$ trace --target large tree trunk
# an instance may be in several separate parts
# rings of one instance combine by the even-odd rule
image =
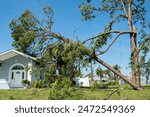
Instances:
[[[89,67],[91,67],[90,80],[90,86],[92,86],[94,80],[93,77],[94,77],[93,74],[93,65],[91,61],[91,66]]]
[[[97,62],[101,64],[116,74],[124,80],[134,88],[134,89],[142,91],[143,89],[136,84],[134,83],[130,80],[124,75],[122,74],[111,66],[106,63],[98,58],[96,57],[93,58],[97,61]]]
[[[131,66],[132,74],[132,78],[131,78],[133,83],[134,83],[139,87],[141,87],[140,78],[140,69],[138,64],[139,62],[139,56],[137,50],[136,34],[137,33],[130,33],[130,41],[131,55]],[[128,23],[130,31],[130,32],[134,32],[132,20],[132,11],[131,13],[132,9],[131,5],[133,2],[133,0],[129,0],[128,11]]]
[[[136,34],[131,34],[130,37],[131,53],[131,63],[132,77],[131,75],[132,79],[132,82],[135,83],[140,87],[141,86],[140,83],[140,69],[138,64],[139,62],[139,60],[138,56],[139,56],[137,51],[136,38]]]

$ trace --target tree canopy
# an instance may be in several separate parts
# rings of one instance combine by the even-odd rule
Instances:
[[[104,28],[104,32],[101,32],[97,35],[87,39],[83,41],[74,41],[71,39],[65,37],[58,33],[53,32],[52,27],[53,23],[52,19],[54,14],[50,7],[43,7],[43,11],[45,15],[44,19],[38,19],[31,11],[27,10],[18,18],[11,21],[10,26],[12,32],[12,36],[14,40],[13,44],[18,50],[28,54],[41,57],[41,62],[44,67],[49,73],[54,71],[57,68],[62,68],[61,73],[63,70],[67,70],[63,74],[68,75],[67,71],[72,77],[75,71],[76,72],[80,71],[80,65],[85,65],[89,63],[89,62],[93,60],[101,64],[119,76],[136,89],[141,90],[140,86],[135,83],[130,81],[126,76],[122,74],[117,70],[116,70],[111,66],[100,59],[100,55],[106,53],[120,36],[126,34],[130,35],[130,39],[132,47],[131,48],[131,64],[135,73],[137,73],[136,76],[138,76],[138,70],[133,67],[135,66],[139,68],[139,64],[138,57],[139,52],[142,52],[144,55],[141,56],[142,60],[141,64],[145,62],[145,57],[149,51],[149,45],[150,41],[149,36],[144,29],[149,28],[148,21],[144,18],[145,14],[144,4],[144,0],[140,0],[134,1],[130,0],[126,3],[125,0],[100,0],[99,2],[100,6],[98,8],[92,5],[92,0],[87,0],[87,1],[79,5],[80,11],[83,16],[83,20],[90,20],[94,18],[102,13],[106,13],[110,17],[110,21]],[[122,29],[113,30],[114,25],[120,21],[128,21],[130,30],[125,31],[120,30]],[[140,39],[137,49],[136,42],[136,37],[140,33],[141,37],[141,41]],[[132,22],[135,26],[141,24],[141,29],[139,28],[135,30],[133,27]],[[85,43],[90,42],[90,47],[87,47]],[[106,48],[102,50],[104,45]],[[132,13],[132,18],[131,16]]]

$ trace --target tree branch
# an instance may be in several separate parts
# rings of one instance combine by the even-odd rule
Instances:
[[[84,44],[89,41],[97,38],[100,36],[107,34],[115,33],[113,34],[117,33],[128,34],[132,33],[136,33],[137,32],[125,31],[113,30],[115,31],[110,31],[98,34],[99,35],[89,38],[82,42],[82,44]]]
[[[120,72],[116,70],[111,66],[100,59],[94,54],[90,55],[91,54],[86,55],[88,56],[104,66],[105,67],[116,74],[128,83],[133,87],[136,89],[140,90],[144,90],[143,89],[139,87],[134,83],[128,79],[125,75],[121,74]],[[59,34],[57,34],[53,32],[48,31],[47,34],[49,34],[49,36],[53,36],[53,37],[66,43],[70,43],[74,45],[74,43],[69,40],[69,39],[64,37]],[[132,32],[128,31],[123,31],[125,32],[119,31],[109,31],[111,32],[107,32],[104,34],[117,33],[128,34]],[[87,50],[89,50],[88,47]]]
[[[132,4],[137,8],[135,9],[139,9],[137,11],[140,15],[143,21],[145,20],[145,19],[141,12],[142,8],[140,10],[139,8],[136,4]]]
[[[105,50],[101,51],[97,54],[95,55],[98,56],[107,52],[114,43],[122,33],[119,33],[108,46]]]
[[[49,32],[49,34],[53,37],[58,39],[64,42],[70,43],[69,42],[71,41],[69,39],[64,37],[64,36],[61,35],[53,32]]]
[[[145,40],[141,42],[139,46],[139,48],[137,48],[137,52],[141,51],[140,50],[146,42],[150,41],[150,35],[145,39],[143,39]]]
[[[127,16],[120,14],[119,14],[116,16],[106,25],[105,30],[107,31],[113,30],[112,29],[112,27],[115,22],[119,20],[120,17],[124,17],[123,18]],[[106,29],[107,29],[108,30],[106,30]]]
[[[123,7],[124,13],[127,18],[128,18],[127,10],[126,10],[124,2],[121,0],[120,0]]]
[[[103,99],[104,100],[108,100],[112,95],[118,91],[118,89],[115,90],[108,95],[108,96]]]

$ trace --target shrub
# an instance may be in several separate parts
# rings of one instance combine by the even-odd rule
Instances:
[[[22,80],[22,82],[21,82],[23,86],[29,86],[30,85],[30,81],[26,79],[27,80]]]
[[[43,88],[43,81],[38,79],[39,80],[34,80],[32,84],[32,87],[37,88]]]
[[[105,82],[101,82],[93,81],[91,88],[93,89],[97,89],[95,88],[100,89],[104,89],[108,88],[108,84]]]
[[[118,85],[120,83],[117,81],[112,81],[108,82],[108,85]]]
[[[53,100],[57,100],[68,99],[73,96],[72,92],[75,90],[71,87],[72,83],[70,79],[71,78],[63,77],[60,76],[58,79],[56,79],[54,83],[50,84],[50,91],[48,99]]]
[[[93,81],[91,87],[94,88],[99,88],[99,84],[95,81]]]
[[[13,95],[12,94],[9,98],[9,100],[14,100],[15,99]]]
[[[101,89],[107,89],[108,87],[108,83],[106,82],[100,82],[99,87]]]

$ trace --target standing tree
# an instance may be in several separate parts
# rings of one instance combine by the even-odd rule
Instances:
[[[114,80],[118,81],[119,80],[119,76],[115,74],[114,73],[113,78]],[[122,68],[117,64],[114,66],[113,67],[120,72],[120,68]]]
[[[103,54],[109,50],[109,49],[112,45],[120,36],[128,34],[130,36],[131,54],[131,60],[132,78],[132,82],[136,84],[139,88],[140,86],[140,68],[139,53],[142,48],[141,49],[141,44],[142,46],[144,42],[148,42],[149,40],[144,38],[148,37],[147,36],[146,31],[143,29],[150,28],[150,24],[149,23],[146,19],[145,17],[146,13],[144,5],[145,1],[146,0],[99,0],[99,8],[97,4],[95,5],[96,6],[92,5],[93,0],[85,0],[87,1],[79,5],[80,11],[83,16],[83,20],[89,20],[93,19],[102,14],[106,14],[109,16],[110,20],[111,21],[107,23],[105,27],[104,33],[101,34],[105,34],[104,35],[103,39],[100,39],[100,41],[103,41],[98,43],[98,48],[95,48],[98,52],[100,47],[102,43],[104,45],[110,39],[112,39],[112,41],[104,51],[100,51],[98,55]],[[114,27],[112,26],[117,25],[118,22],[123,22],[128,23],[129,30],[127,31],[121,31],[121,29],[118,30],[120,31],[113,30]],[[138,34],[141,35],[141,38],[139,42],[139,49],[137,46],[137,36]],[[135,30],[135,26],[138,26],[137,30],[136,28]],[[148,49],[146,46],[144,49]],[[139,28],[140,26],[141,24],[141,28]],[[116,36],[113,34],[117,34]],[[138,33],[140,32],[141,34]],[[113,39],[111,38],[114,37]],[[100,3],[101,1],[101,5]]]
[[[136,32],[131,30],[127,31],[116,30],[112,30],[112,27],[115,22],[120,20],[123,19],[123,20],[128,19],[126,15],[129,15],[129,13],[121,14],[119,12],[119,15],[115,17],[115,11],[118,9],[123,9],[123,11],[127,12],[127,7],[130,3],[130,6],[136,4],[133,2],[125,2],[124,0],[120,0],[123,1],[121,3],[116,0],[102,0],[102,4],[101,2],[102,8],[95,9],[97,8],[91,6],[90,3],[92,2],[91,0],[87,0],[87,3],[80,5],[81,12],[85,18],[85,20],[92,19],[90,18],[95,18],[95,15],[91,15],[95,12],[94,11],[111,13],[111,18],[112,18],[111,22],[109,22],[105,28],[104,33],[100,33],[96,36],[84,40],[83,42],[79,41],[74,41],[71,39],[65,37],[58,33],[53,32],[52,29],[52,24],[53,24],[52,20],[53,14],[52,10],[48,7],[43,8],[44,12],[44,14],[48,17],[42,20],[41,20],[36,17],[29,11],[25,11],[19,18],[15,19],[10,23],[10,27],[12,31],[12,36],[14,39],[13,45],[18,49],[21,50],[25,50],[26,53],[32,54],[40,56],[44,56],[43,60],[42,62],[47,70],[48,71],[52,69],[55,69],[55,63],[59,63],[59,65],[63,63],[68,63],[68,65],[73,65],[75,69],[77,68],[78,64],[79,61],[82,61],[82,65],[88,64],[93,60],[101,64],[116,74],[121,78],[125,80],[128,83],[135,89],[142,90],[142,89],[138,83],[133,82],[129,80],[126,76],[122,74],[111,66],[100,59],[98,55],[103,54],[108,51],[117,38],[119,38],[121,35],[126,34],[132,35],[131,41],[134,42],[135,38],[137,34]],[[133,60],[137,59],[137,52],[139,51],[135,51],[136,47],[135,45],[132,49],[132,53],[132,68],[134,72],[134,76],[138,76],[139,67],[135,67],[135,63],[139,63],[137,61],[133,61]],[[142,15],[143,17],[143,12],[137,13],[139,12],[135,12],[135,16],[133,16],[140,19]],[[147,41],[143,42],[144,39],[140,42],[141,48],[145,48],[145,43],[147,43],[149,39],[147,37]],[[135,3],[141,4],[137,6],[136,10],[140,10],[142,6],[145,3],[138,2]],[[101,51],[102,46],[107,45],[108,44],[107,48],[103,51]],[[89,41],[91,42],[90,47],[86,46]],[[113,38],[112,39],[111,43],[109,38]],[[142,23],[146,20],[144,19],[143,18]],[[135,23],[139,21],[138,20],[136,21],[135,19]],[[62,47],[62,49],[60,45],[64,45]],[[71,71],[70,70],[69,67],[67,70]],[[136,75],[135,74],[135,70],[136,72],[137,70]],[[128,10],[128,12],[130,11],[132,10]],[[140,66],[138,65],[136,64],[136,66]],[[48,67],[46,66],[49,65]],[[81,62],[80,63],[81,66]]]
[[[109,79],[117,81],[119,80],[119,76],[112,72],[108,69],[104,70],[101,68],[97,68],[96,70],[96,74],[99,76],[101,81],[102,81],[102,78],[106,77],[107,75]],[[113,66],[114,69],[120,72],[120,67],[117,63],[115,66]]]
[[[146,77],[146,84],[149,84],[150,78],[150,59],[147,63],[143,63],[141,71],[143,76]]]
[[[100,78],[100,80],[101,82],[103,77],[104,79],[104,70],[101,69],[103,68],[99,68],[97,70],[96,68],[96,73]]]

